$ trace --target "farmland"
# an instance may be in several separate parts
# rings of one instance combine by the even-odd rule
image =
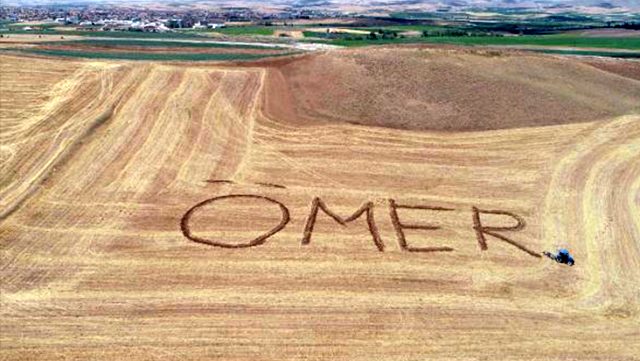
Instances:
[[[3,251],[0,272],[0,359],[99,359],[342,360],[485,360],[499,358],[505,360],[636,360],[639,314],[640,244],[640,74],[637,61],[607,59],[580,59],[502,50],[433,45],[351,48],[289,56],[286,50],[146,43],[83,41],[67,49],[64,41],[0,53],[0,245]],[[138,46],[148,61],[70,58],[48,52],[56,51],[129,55]],[[568,247],[578,262],[571,268],[540,257],[541,251]],[[241,54],[254,60],[266,52],[278,54],[257,62],[217,63],[208,58]],[[163,63],[165,54],[202,56],[202,62]]]
[[[50,56],[76,58],[99,59],[130,60],[145,60],[168,61],[237,61],[254,60],[266,57],[278,56],[278,54],[253,54],[231,53],[182,53],[178,52],[166,53],[151,53],[129,52],[104,52],[90,51],[33,49],[29,49],[21,51],[30,54]]]
[[[38,55],[72,58],[161,61],[243,61],[271,57],[296,54],[295,50],[289,49],[273,44],[261,44],[207,41],[191,39],[177,39],[119,38],[85,38],[79,37],[73,38],[48,40],[34,37],[27,38],[26,35],[15,35],[11,40],[22,37],[25,41],[8,41],[0,42],[1,46],[5,52],[15,52]]]
[[[235,26],[237,27],[232,27],[213,29],[212,31],[222,34],[227,35],[257,35],[268,36],[273,35],[274,31],[273,27],[255,26]]]
[[[144,40],[125,38],[123,39],[84,39],[75,41],[71,43],[68,42],[64,45],[82,45],[108,47],[126,46],[149,47],[180,48],[222,48],[245,49],[264,49],[264,46],[260,46],[248,44],[238,44],[218,42],[192,41],[186,42],[166,40]]]
[[[350,39],[346,37],[329,40],[332,44],[344,46],[356,46],[402,44],[421,43],[462,45],[473,46],[533,46],[556,47],[597,48],[640,50],[640,37],[589,37],[561,35],[549,35],[547,36],[442,36],[412,37],[386,39],[372,39],[365,37],[357,38],[351,37]],[[312,32],[305,32],[306,37],[324,37],[325,34]]]

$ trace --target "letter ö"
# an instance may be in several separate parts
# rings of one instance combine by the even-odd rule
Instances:
[[[181,219],[181,229],[184,236],[192,241],[218,247],[227,248],[246,248],[260,245],[266,242],[267,239],[284,228],[290,220],[290,216],[288,208],[283,204],[273,199],[262,196],[247,194],[230,194],[232,195],[220,196],[208,199],[197,204],[188,210]],[[206,239],[193,235],[189,226],[189,222],[195,211],[199,208],[217,201],[231,198],[244,198],[260,200],[278,205],[281,211],[281,219],[278,225],[267,232],[246,243],[236,244],[232,244],[219,241]]]

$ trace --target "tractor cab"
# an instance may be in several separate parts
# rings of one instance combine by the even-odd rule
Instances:
[[[575,262],[569,251],[566,249],[559,249],[556,255],[549,252],[543,252],[544,255],[554,260],[558,263],[565,264],[572,266],[576,263]]]

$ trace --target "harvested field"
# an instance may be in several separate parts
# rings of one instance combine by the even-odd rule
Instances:
[[[172,53],[214,54],[263,54],[267,55],[278,54],[282,54],[290,50],[289,49],[257,48],[229,47],[212,47],[208,48],[198,47],[156,47],[134,46],[94,46],[82,44],[72,45],[38,46],[37,49],[48,50],[82,51],[101,52],[117,52],[131,52],[155,54]]]
[[[322,89],[343,90],[348,81],[388,87],[377,48],[368,60],[361,50],[235,66],[42,59],[0,55],[1,172],[0,185],[0,326],[0,359],[17,360],[110,359],[257,360],[452,360],[583,360],[637,360],[640,314],[640,116],[632,104],[637,98],[640,82],[575,61],[529,55],[497,57],[451,52],[447,77],[435,78],[445,60],[443,53],[405,54],[397,70],[415,64],[418,80],[402,78],[381,99],[364,87],[334,98],[336,109],[327,108]],[[433,99],[416,90],[423,83],[440,96],[471,98],[472,91],[459,85],[464,77],[478,93],[486,86],[497,93],[467,106],[488,117],[486,126],[455,98],[451,108],[462,120],[429,103]],[[423,125],[399,104],[397,121],[377,124],[376,112],[363,107],[350,111],[358,99],[370,99],[369,106],[382,112],[381,100],[401,100],[398,92],[424,103]],[[540,251],[568,247],[578,262],[573,268],[540,257]],[[301,78],[301,66],[307,66],[314,82]],[[359,113],[358,121],[379,127],[348,124]],[[538,109],[554,122],[534,117]],[[505,123],[490,115],[491,104]],[[503,72],[492,71],[499,61]]]
[[[35,47],[39,44],[50,42],[64,43],[70,41],[81,39],[81,37],[77,36],[46,35],[28,34],[8,34],[4,33],[2,38],[0,38],[0,49],[30,48]]]
[[[67,35],[62,36],[58,34],[54,35],[42,34],[11,34],[3,33],[3,37],[0,40],[0,44],[7,43],[36,43],[56,41],[68,41],[81,39],[83,38],[79,36]]]
[[[640,61],[627,61],[615,59],[591,59],[584,62],[589,65],[604,71],[608,72],[628,78],[634,79],[640,81]]]
[[[91,51],[56,49],[11,49],[9,54],[25,54],[29,56],[68,58],[77,59],[114,60],[154,61],[167,62],[231,62],[252,61],[276,57],[286,55],[293,55],[294,53],[284,54],[286,53],[255,53],[239,52],[241,53],[223,51],[219,52],[152,52],[120,51]]]
[[[288,37],[296,39],[300,39],[304,38],[303,32],[299,30],[277,30],[274,32],[274,36],[279,37]]]
[[[608,37],[640,37],[640,31],[636,30],[626,29],[593,29],[589,30],[581,30],[574,32],[582,36],[597,37],[605,36]]]
[[[370,48],[328,53],[276,66],[270,69],[268,94],[275,94],[273,104],[267,102],[267,110],[274,117],[295,121],[306,120],[314,122],[328,120],[395,128],[419,130],[486,130],[585,122],[640,111],[640,88],[636,79],[621,78],[579,63],[571,59],[487,50],[468,50],[433,48],[394,48]],[[636,62],[630,66],[637,70],[640,64]]]
[[[291,53],[291,49],[274,46],[256,46],[240,44],[196,41],[176,41],[140,39],[87,39],[78,41],[64,41],[39,43],[35,42],[13,43],[0,43],[0,48],[5,47],[10,51],[15,50],[43,55],[101,59],[155,60],[176,61],[185,60],[189,61],[206,60],[242,60],[273,56],[285,55]]]

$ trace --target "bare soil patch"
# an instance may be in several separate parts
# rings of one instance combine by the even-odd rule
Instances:
[[[304,35],[302,31],[296,30],[277,30],[275,31],[274,32],[274,36],[277,37],[288,37],[296,39],[300,39],[304,38]]]
[[[634,79],[622,79],[618,76],[597,70],[574,59],[496,50],[466,50],[450,47],[390,47],[339,50],[278,63],[269,69],[265,110],[275,118],[296,122],[319,122],[327,120],[404,129],[457,131],[485,130],[586,122],[636,112],[640,103],[640,86]]]
[[[640,61],[630,60],[608,59],[591,59],[585,62],[585,63],[602,70],[625,77],[637,80],[640,80]]]
[[[636,30],[628,29],[591,29],[589,30],[584,30],[576,31],[576,33],[583,36],[594,37],[629,37],[631,36],[636,37],[640,37],[640,31]]]

